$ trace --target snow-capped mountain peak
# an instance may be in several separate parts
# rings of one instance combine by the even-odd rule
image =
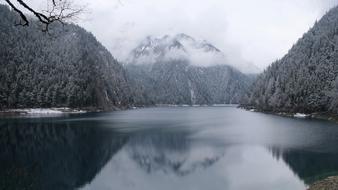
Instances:
[[[149,36],[144,39],[136,48],[132,50],[128,63],[139,64],[152,64],[158,62],[172,60],[188,60],[191,64],[196,65],[205,66],[217,64],[220,64],[218,60],[225,57],[221,51],[211,44],[204,40],[197,40],[190,36],[182,33],[172,36],[166,35],[162,37],[157,37]]]
[[[136,48],[132,50],[131,55],[132,60],[128,61],[129,62],[138,63],[144,59],[148,57],[149,57],[149,60],[154,60],[155,62],[157,57],[158,58],[164,56],[170,51],[175,50],[180,50],[185,51],[183,45],[178,41],[174,39],[167,35],[166,36],[159,38],[154,37],[150,36],[146,37]]]
[[[131,51],[130,55],[126,61],[129,64],[152,64],[162,62],[167,62],[181,60],[179,61],[184,61],[196,66],[202,66],[204,67],[216,65],[229,65],[245,73],[254,72],[256,68],[252,65],[248,63],[234,63],[228,59],[226,55],[222,51],[206,40],[202,40],[196,39],[184,33],[181,33],[173,36],[167,35],[161,37],[147,36],[144,40],[140,42],[138,46]]]

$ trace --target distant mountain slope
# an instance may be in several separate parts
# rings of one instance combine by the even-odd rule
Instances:
[[[169,62],[160,62],[153,65],[126,65],[126,67],[131,85],[135,93],[135,103],[139,105],[156,104],[187,104],[191,105],[198,104],[237,104],[247,88],[248,88],[251,82],[251,78],[228,66],[224,65],[205,67],[200,67],[191,65],[183,61],[173,61]]]
[[[338,113],[338,7],[331,10],[304,35],[292,48],[286,56],[272,64],[265,72],[258,77],[257,81],[253,84],[252,89],[242,101],[243,105],[253,106],[262,110],[289,112],[303,112],[307,113],[316,112],[325,112]]]
[[[31,27],[18,27],[14,26],[17,20],[16,14],[8,9],[6,6],[0,5],[0,105],[0,109],[30,107],[60,107],[91,108],[107,110],[124,107],[129,105],[131,101],[130,92],[123,67],[119,64],[103,46],[96,40],[94,36],[78,26],[72,25],[53,25],[50,34],[40,32],[36,22],[31,22]]]
[[[162,38],[148,37],[135,48],[130,54],[130,58],[125,67],[128,73],[129,80],[134,91],[135,103],[139,105],[160,104],[187,104],[191,105],[198,104],[237,104],[244,93],[251,83],[252,78],[231,67],[221,62],[225,60],[225,57],[221,51],[206,41],[198,41],[187,35],[183,34],[179,34],[173,37],[167,35]]]
[[[235,68],[245,73],[258,73],[260,70],[252,64],[246,62],[240,63],[234,63],[228,60],[225,54],[220,50],[210,43],[205,40],[198,40],[188,35],[182,33],[172,36],[167,35],[162,37],[157,37],[149,36],[145,39],[135,48],[131,52],[127,62],[135,64],[152,64],[158,62],[177,60],[189,62],[191,64],[197,66],[209,66],[222,65],[226,64]]]

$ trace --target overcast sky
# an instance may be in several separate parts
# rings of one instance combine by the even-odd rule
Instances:
[[[87,4],[88,11],[78,23],[94,34],[112,53],[117,58],[121,60],[125,58],[127,54],[138,42],[148,35],[152,35],[161,36],[167,34],[185,33],[194,37],[205,39],[209,41],[228,55],[240,59],[244,59],[251,62],[263,69],[273,61],[282,57],[291,47],[314,23],[318,19],[330,8],[337,4],[337,0],[119,0],[76,0],[81,4]],[[40,2],[42,0],[34,0]]]

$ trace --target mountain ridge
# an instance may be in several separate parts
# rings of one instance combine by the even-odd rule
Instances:
[[[258,76],[251,89],[242,100],[242,104],[248,107],[254,107],[260,110],[278,112],[296,112],[309,113],[320,112],[338,114],[338,67],[337,63],[338,59],[338,25],[338,7],[334,7],[318,21],[314,25],[308,32],[304,34],[282,59],[278,60],[266,69],[265,72]]]
[[[131,93],[126,78],[126,74],[123,68],[108,51],[105,47],[100,44],[93,35],[82,28],[72,24],[53,24],[49,34],[44,33],[39,29],[37,21],[32,20],[30,26],[24,27],[15,27],[14,24],[18,18],[17,14],[4,5],[0,5],[0,17],[1,15],[0,28],[0,109],[25,108],[38,108],[61,107],[80,108],[94,110],[110,110],[128,107],[132,102],[130,95]]]
[[[153,64],[157,62],[175,60],[179,60],[188,62],[193,65],[198,66],[204,66],[227,65],[239,70],[245,73],[258,73],[259,69],[255,66],[247,62],[239,64],[236,64],[228,60],[226,54],[209,42],[205,40],[201,39],[196,39],[184,33],[180,33],[175,35],[165,35],[161,37],[148,36],[144,39],[129,53],[129,57],[126,61],[126,64]]]

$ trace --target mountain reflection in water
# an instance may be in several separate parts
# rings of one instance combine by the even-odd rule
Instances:
[[[270,189],[303,189],[315,180],[338,173],[338,151],[336,151],[338,128],[334,123],[308,120],[298,120],[248,112],[230,107],[217,108],[159,108],[99,114],[91,114],[54,118],[9,118],[0,120],[0,189],[52,189],[65,190],[80,189],[84,190],[137,189],[149,190],[154,189],[213,189],[255,189],[259,190]],[[280,137],[281,133],[288,137]],[[238,119],[238,115],[244,116]]]
[[[70,190],[82,186],[91,181],[102,168],[111,158],[127,141],[127,137],[110,129],[102,128],[99,126],[99,122],[88,122],[81,123],[61,122],[56,119],[45,119],[41,120],[29,119],[25,120],[9,120],[1,123],[0,132],[0,177],[1,181],[0,185],[0,189],[31,189]]]

